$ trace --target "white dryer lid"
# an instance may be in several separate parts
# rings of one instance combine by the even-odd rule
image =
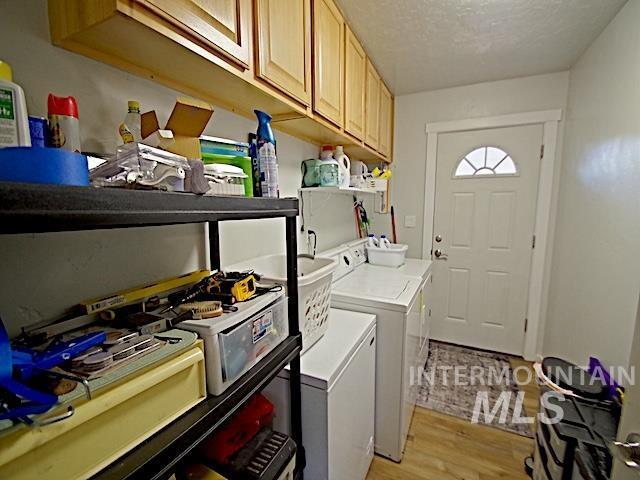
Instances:
[[[373,274],[366,269],[361,267],[345,278],[337,282],[333,286],[333,290],[348,294],[359,294],[364,297],[370,297],[378,299],[387,299],[397,301],[406,290],[411,280],[410,277],[379,275]]]
[[[390,275],[369,269],[363,264],[353,272],[332,285],[332,305],[338,308],[349,308],[348,305],[355,305],[407,313],[415,301],[423,281],[419,278],[401,275]]]
[[[374,265],[367,263],[359,268],[364,268],[373,272],[385,273],[391,275],[399,275],[422,278],[422,280],[426,280],[432,268],[432,261],[430,260],[407,258],[402,266],[398,267],[391,267]]]

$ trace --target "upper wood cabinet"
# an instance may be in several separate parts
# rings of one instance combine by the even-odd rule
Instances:
[[[380,96],[380,87],[381,83],[379,75],[370,61],[367,59],[365,86],[365,136],[364,140],[367,145],[376,150],[378,149],[379,144],[380,124],[379,120]]]
[[[256,11],[257,53],[257,68],[256,75],[307,106],[311,105],[311,23],[310,0],[255,0]]]
[[[343,109],[344,101],[344,19],[340,11],[332,0],[313,0],[314,10],[314,87],[313,101],[314,111],[339,126],[343,126],[344,113]]]
[[[347,25],[345,25],[345,118],[344,127],[347,132],[359,140],[363,140],[365,132],[365,82],[367,59],[365,52],[358,40]]]
[[[357,39],[351,31],[333,0],[48,0],[51,41],[58,46],[148,79],[246,117],[254,119],[254,108],[272,114],[274,128],[307,141],[343,145],[348,155],[366,161],[389,161],[392,147],[393,100],[386,91],[381,94],[381,80]]]
[[[379,142],[378,151],[386,157],[390,157],[391,151],[392,132],[393,120],[392,116],[393,112],[392,105],[393,100],[391,94],[383,82],[381,80],[380,84],[379,129]]]
[[[250,45],[251,39],[250,33],[251,23],[251,0],[134,0],[154,11],[159,15],[188,33],[198,35],[204,43],[208,44],[231,60],[240,64],[245,67],[249,68],[251,51]]]

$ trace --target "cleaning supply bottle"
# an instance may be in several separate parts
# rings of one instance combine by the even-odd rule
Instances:
[[[81,149],[79,125],[78,108],[75,98],[71,96],[67,97],[59,97],[49,93],[48,100],[49,138],[52,147],[59,148],[80,153]]]
[[[140,105],[138,101],[130,101],[128,103],[128,112],[125,117],[124,121],[119,127],[119,133],[124,143],[142,142],[141,133],[141,124]]]
[[[31,146],[29,125],[25,97],[23,89],[12,81],[12,71],[10,65],[0,60],[0,147]]]
[[[257,135],[253,133],[249,133],[248,137],[249,149],[249,155],[251,159],[252,174],[253,196],[256,197],[262,197],[261,176],[259,160],[257,153]]]
[[[368,235],[367,246],[372,247],[377,247],[379,246],[378,241],[375,237],[375,235],[374,234],[370,234]]]
[[[333,146],[327,145],[321,146],[321,153],[320,157],[321,161],[320,166],[320,186],[325,187],[335,187],[339,186],[339,164],[333,157]]]
[[[340,188],[348,188],[350,184],[350,161],[349,157],[345,154],[343,146],[336,146],[334,155],[334,159],[338,162],[339,168],[339,184]]]
[[[379,247],[382,248],[390,248],[391,245],[389,240],[387,239],[385,235],[381,235],[380,238],[379,243]]]
[[[260,169],[262,197],[279,198],[278,169],[276,150],[276,141],[270,124],[271,118],[267,113],[258,110],[254,110],[258,120],[257,139],[257,156]]]

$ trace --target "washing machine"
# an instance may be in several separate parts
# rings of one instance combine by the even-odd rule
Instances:
[[[332,286],[331,305],[335,308],[377,315],[378,336],[376,357],[375,452],[397,462],[401,461],[419,389],[418,374],[422,344],[419,332],[423,310],[421,291],[424,281],[421,277],[404,275],[390,268],[377,267],[366,264],[363,247],[346,245],[320,254],[334,258],[338,261]]]

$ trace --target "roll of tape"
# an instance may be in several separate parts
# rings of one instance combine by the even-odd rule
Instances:
[[[0,181],[16,182],[85,186],[89,186],[89,174],[86,156],[81,154],[54,148],[28,147],[10,147],[0,149]]]

